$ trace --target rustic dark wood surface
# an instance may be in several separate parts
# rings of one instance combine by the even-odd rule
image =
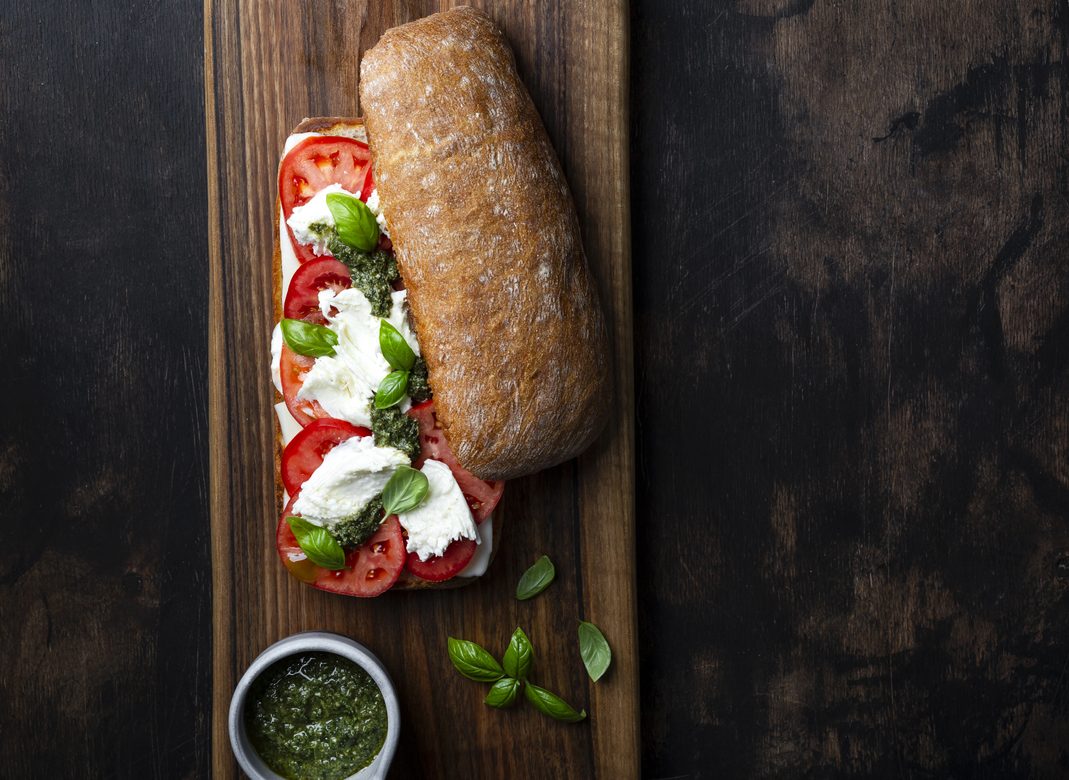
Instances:
[[[637,3],[633,12],[633,190],[637,388],[638,494],[644,765],[650,777],[1069,776],[1069,164],[1069,9],[1064,2],[741,0],[734,2]]]
[[[653,778],[765,776],[1060,777],[1069,772],[1069,425],[1066,362],[1069,358],[1067,10],[1058,2],[755,0],[665,3],[640,0],[632,4],[632,149],[643,775]],[[0,5],[0,264],[1,358],[9,373],[0,436],[0,652],[0,777],[209,777],[210,627],[207,473],[207,228],[200,2],[184,1],[139,8],[117,3],[44,2]]]
[[[210,585],[207,513],[207,234],[200,19],[197,5],[189,2],[138,7],[125,3],[46,2],[0,2],[0,350],[5,377],[0,427],[0,519],[4,539],[0,567],[0,778],[204,777],[208,766]]]

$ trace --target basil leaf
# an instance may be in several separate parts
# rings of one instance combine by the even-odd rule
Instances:
[[[541,593],[555,579],[555,566],[547,556],[543,555],[522,575],[516,589],[516,598],[520,600],[527,600]]]
[[[389,408],[401,402],[407,393],[408,377],[408,372],[398,370],[390,373],[381,381],[374,398],[375,407],[379,409]]]
[[[382,319],[380,324],[379,337],[380,350],[392,369],[407,371],[411,371],[415,363],[416,355],[401,333],[387,319]]]
[[[474,642],[448,637],[448,654],[453,664],[462,675],[477,682],[495,682],[505,675],[499,663],[484,649]]]
[[[306,356],[316,357],[333,356],[338,340],[337,334],[325,326],[296,319],[282,319],[280,324],[283,338],[287,346],[295,353]]]
[[[539,710],[545,714],[558,720],[569,722],[577,722],[586,718],[585,709],[578,712],[566,702],[554,694],[527,681],[524,688],[526,698]]]
[[[384,487],[382,495],[383,505],[387,516],[407,511],[420,505],[425,499],[429,490],[429,482],[427,477],[420,471],[411,467],[402,465],[394,473]]]
[[[528,638],[521,628],[517,627],[511,638],[507,649],[503,657],[502,662],[506,674],[519,679],[525,679],[529,673],[532,662],[533,650]]]
[[[300,517],[290,516],[287,521],[299,545],[309,559],[318,566],[331,570],[339,570],[345,568],[345,556],[343,548],[326,529],[315,525]]]
[[[494,683],[484,700],[484,703],[492,707],[499,708],[506,708],[513,705],[517,697],[521,684],[519,680],[510,677],[506,677]]]
[[[357,197],[342,193],[331,193],[326,196],[326,204],[333,217],[338,238],[346,245],[368,253],[377,247],[380,233],[375,214]]]
[[[611,650],[607,641],[598,627],[592,623],[584,621],[580,621],[578,632],[581,657],[591,679],[596,682],[602,677],[610,665],[612,657]]]

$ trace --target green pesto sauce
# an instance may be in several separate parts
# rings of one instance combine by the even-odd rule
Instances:
[[[416,458],[420,452],[419,427],[417,421],[400,410],[398,406],[381,409],[376,408],[372,401],[371,408],[371,417],[372,429],[376,446],[383,447],[389,446],[405,452],[412,459]]]
[[[331,533],[342,546],[348,548],[360,545],[375,533],[384,518],[384,508],[381,494],[372,499],[356,514],[339,522],[331,529]]]
[[[422,357],[417,357],[409,376],[408,393],[413,403],[420,403],[429,399],[432,394],[428,383],[427,368],[426,363]]]
[[[384,744],[388,721],[385,703],[380,690],[367,672],[349,660],[330,653],[306,653],[283,659],[269,667],[253,684],[245,712],[246,729],[254,748],[269,767],[281,776],[294,780],[341,780],[370,764]]]
[[[371,304],[373,314],[380,317],[388,317],[392,307],[392,283],[400,278],[394,255],[390,252],[380,249],[364,252],[342,243],[335,234],[329,241],[328,247],[333,256],[349,268],[352,284],[365,295]]]

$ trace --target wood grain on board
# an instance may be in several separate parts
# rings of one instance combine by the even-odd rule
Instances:
[[[598,280],[614,338],[616,413],[608,433],[579,460],[508,485],[502,507],[505,523],[497,558],[486,577],[462,590],[400,593],[365,602],[315,591],[287,575],[274,553],[273,392],[269,377],[272,227],[277,159],[288,131],[307,115],[358,115],[357,78],[360,55],[387,29],[438,9],[432,3],[326,2],[297,3],[208,0],[205,7],[205,80],[209,186],[210,308],[211,529],[213,572],[213,775],[226,778],[236,773],[226,734],[226,713],[233,684],[249,662],[271,642],[299,630],[333,630],[364,642],[385,662],[400,690],[403,716],[402,740],[395,765],[397,776],[629,777],[638,775],[638,693],[634,571],[633,412],[628,190],[626,12],[620,0],[560,5],[503,2],[486,6],[514,46],[519,68],[554,142],[575,195],[588,256]],[[484,687],[459,677],[445,655],[447,635],[469,638],[500,654],[515,626],[523,626],[536,650],[532,679],[589,711],[589,723],[561,725],[524,706],[503,713],[483,706]],[[600,625],[614,648],[614,668],[596,685],[589,683],[578,654],[576,627],[580,617]],[[522,571],[544,552],[557,563],[558,579],[542,598],[518,603],[511,594]]]
[[[199,3],[105,4],[45,0],[39,3],[3,3],[0,14],[0,270],[0,363],[3,367],[3,402],[0,406],[0,688],[0,776],[5,778],[202,777],[207,769],[209,601],[206,349],[207,269],[204,160]]]
[[[633,182],[638,445],[639,580],[650,601],[641,602],[643,774],[650,777],[1066,777],[1069,769],[1069,7],[1061,0],[847,0],[681,0],[633,4]]]

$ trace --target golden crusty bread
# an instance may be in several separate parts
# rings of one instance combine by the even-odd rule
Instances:
[[[574,457],[591,443],[605,423],[611,390],[608,386],[609,350],[604,321],[582,247],[575,210],[565,178],[534,105],[518,76],[506,38],[482,12],[463,7],[388,30],[365,56],[361,66],[360,95],[380,199],[406,288],[440,423],[460,464],[483,479],[506,479],[535,472]]]
[[[337,135],[360,139],[364,138],[363,121],[359,118],[317,117],[305,119],[293,130],[293,134],[314,132],[326,135]],[[390,590],[450,589],[473,583],[478,577],[457,577],[441,582],[431,582],[415,576],[405,569]],[[279,221],[281,217],[280,205],[276,202],[273,263],[273,288],[274,318],[276,322],[281,319],[283,307],[282,291],[281,248],[279,244]],[[276,421],[275,473],[276,495],[276,506],[282,507],[283,487],[281,476],[281,453],[284,448],[280,427]],[[490,564],[497,554],[504,521],[503,514],[499,506],[493,514],[493,537]],[[276,391],[276,404],[284,399]]]

